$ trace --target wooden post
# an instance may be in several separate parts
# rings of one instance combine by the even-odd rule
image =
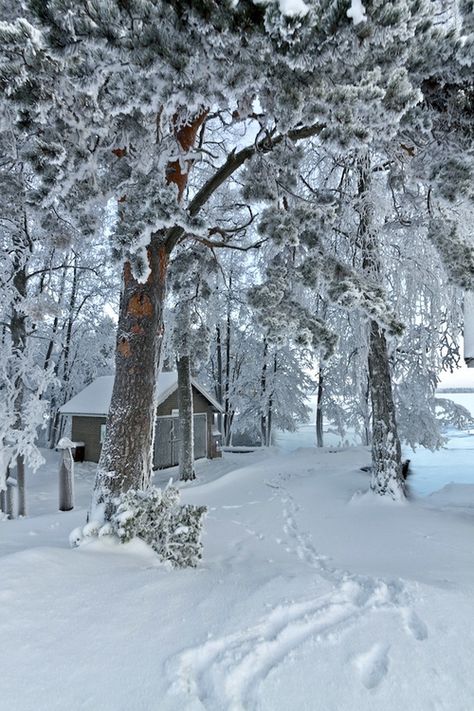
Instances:
[[[66,438],[62,438],[58,444],[57,448],[62,451],[62,455],[59,472],[59,511],[71,511],[74,507],[74,462],[72,454],[73,442]]]

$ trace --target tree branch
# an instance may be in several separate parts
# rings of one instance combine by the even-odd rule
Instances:
[[[188,209],[190,216],[196,216],[216,190],[230,177],[251,158],[258,153],[268,153],[287,138],[295,142],[319,135],[325,126],[321,124],[315,124],[298,128],[272,138],[267,136],[261,140],[236,152],[235,149],[231,152],[224,163],[204,185],[199,190],[189,204]],[[167,231],[165,242],[169,254],[185,232],[184,228],[175,225]]]

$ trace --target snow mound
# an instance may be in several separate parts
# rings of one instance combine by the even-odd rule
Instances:
[[[428,497],[427,500],[430,504],[434,504],[438,507],[449,507],[474,508],[474,484],[459,484],[451,482],[438,491],[435,492]]]

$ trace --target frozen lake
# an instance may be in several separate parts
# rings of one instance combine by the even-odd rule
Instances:
[[[425,496],[442,488],[452,482],[464,484],[474,484],[474,435],[462,431],[452,430],[447,434],[448,440],[443,449],[433,452],[420,447],[415,451],[405,447],[404,452],[405,457],[410,459],[413,472],[410,482],[412,492],[416,495]],[[315,446],[315,428],[314,423],[302,425],[295,433],[277,433],[276,444],[284,451],[288,452],[303,447]],[[474,415],[474,393],[440,393],[439,397],[446,397],[465,407]],[[359,444],[355,436],[348,435],[346,441],[342,443],[338,436],[329,432],[324,432],[324,446],[350,446],[354,444]]]

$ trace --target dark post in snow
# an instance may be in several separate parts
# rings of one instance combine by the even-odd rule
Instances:
[[[181,355],[177,360],[178,386],[178,400],[180,431],[179,474],[180,480],[192,480],[196,478],[194,467],[194,431],[193,412],[192,389],[190,367],[190,355]]]
[[[72,453],[75,443],[67,438],[62,438],[57,445],[57,449],[61,451],[62,455],[60,464],[59,475],[59,511],[71,511],[74,507],[74,463]]]

